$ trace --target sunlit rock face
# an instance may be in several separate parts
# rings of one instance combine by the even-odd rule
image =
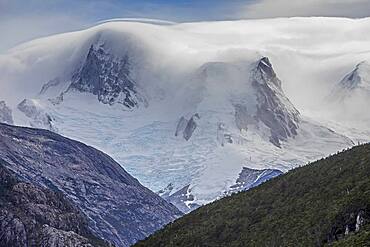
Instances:
[[[270,140],[275,146],[280,146],[280,141],[286,141],[287,138],[296,136],[299,123],[299,112],[293,105],[285,95],[281,86],[281,82],[274,71],[272,66],[268,58],[264,57],[259,61],[254,73],[252,84],[257,93],[257,111],[255,118],[263,123],[270,128],[271,133]]]

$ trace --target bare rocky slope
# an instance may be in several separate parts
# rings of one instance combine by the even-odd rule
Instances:
[[[94,236],[88,228],[87,219],[85,215],[72,204],[60,193],[46,188],[42,188],[29,183],[23,182],[5,167],[6,162],[2,160],[0,162],[0,247],[10,246],[17,247],[29,246],[52,247],[62,246],[69,247],[77,247],[82,246],[86,247],[99,246],[110,246],[108,243]]]
[[[170,204],[154,193],[140,184],[137,180],[128,174],[122,167],[106,154],[76,141],[71,140],[49,131],[36,129],[16,127],[0,124],[0,158],[5,161],[4,165],[24,181],[62,193],[88,217],[88,228],[93,234],[118,246],[128,246],[152,233],[161,227],[177,218],[181,214],[176,207]]]

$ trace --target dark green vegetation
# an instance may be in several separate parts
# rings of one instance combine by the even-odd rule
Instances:
[[[370,246],[370,192],[370,144],[365,144],[291,171],[286,174],[271,180],[253,189],[223,199],[199,209],[170,224],[144,241],[138,243],[137,246],[295,246]]]
[[[112,246],[93,235],[88,228],[86,216],[72,204],[59,192],[36,186],[32,184],[23,182],[14,174],[3,165],[7,162],[0,160],[0,247],[8,247],[12,246],[17,247],[26,246],[55,247],[59,246],[72,247],[91,247],[95,246],[97,247]]]
[[[359,233],[349,237],[340,241],[335,242],[331,245],[327,245],[327,246],[338,247],[369,247],[370,243],[370,231],[365,231],[366,230],[359,232]]]

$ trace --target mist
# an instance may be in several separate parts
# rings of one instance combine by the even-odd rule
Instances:
[[[276,19],[218,22],[208,22],[177,24],[173,23],[160,24],[152,23],[139,23],[115,20],[81,31],[63,34],[37,40],[15,47],[0,57],[0,79],[2,90],[0,97],[8,100],[11,105],[15,105],[24,98],[35,96],[46,82],[57,77],[68,77],[85,56],[90,45],[99,37],[104,37],[98,42],[112,42],[109,46],[117,54],[129,53],[131,58],[137,79],[153,98],[161,98],[155,92],[166,90],[167,95],[173,94],[180,89],[195,88],[199,87],[192,79],[201,66],[208,63],[217,62],[251,64],[264,56],[269,57],[278,76],[281,80],[285,93],[299,111],[308,116],[318,114],[326,116],[327,97],[335,85],[360,62],[370,59],[369,45],[370,41],[370,19],[322,18],[282,18]],[[343,114],[342,110],[349,107],[337,107],[340,109],[330,109],[330,113],[339,112],[330,116],[348,116],[352,120],[360,117],[368,118],[369,112],[359,113],[364,110],[356,106],[356,118],[348,113]],[[356,97],[356,101],[369,101],[364,97]],[[216,85],[222,89],[223,85]]]

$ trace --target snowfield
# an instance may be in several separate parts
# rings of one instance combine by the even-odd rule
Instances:
[[[199,205],[211,202],[227,193],[236,182],[244,167],[256,169],[275,169],[285,172],[295,167],[351,146],[359,141],[364,142],[370,140],[370,111],[363,104],[370,105],[368,94],[362,92],[370,78],[363,79],[359,93],[346,92],[346,103],[332,100],[329,95],[358,64],[370,59],[370,19],[318,18],[282,18],[276,19],[175,24],[157,21],[113,20],[85,30],[37,39],[14,48],[0,56],[0,98],[12,109],[14,124],[46,128],[91,145],[109,154],[144,185],[157,192],[171,184],[173,193],[189,185],[187,193],[192,195],[191,203]],[[119,70],[126,64],[121,58],[129,58],[129,67]],[[94,76],[100,79],[95,84],[87,85]],[[134,101],[137,92],[144,101]],[[134,102],[133,107],[116,102]],[[18,106],[26,98],[28,105]],[[360,73],[368,77],[370,70]],[[181,118],[185,119],[183,124],[178,125]],[[75,87],[83,82],[84,87]],[[113,96],[119,100],[110,101]],[[117,85],[117,77],[121,84]]]

